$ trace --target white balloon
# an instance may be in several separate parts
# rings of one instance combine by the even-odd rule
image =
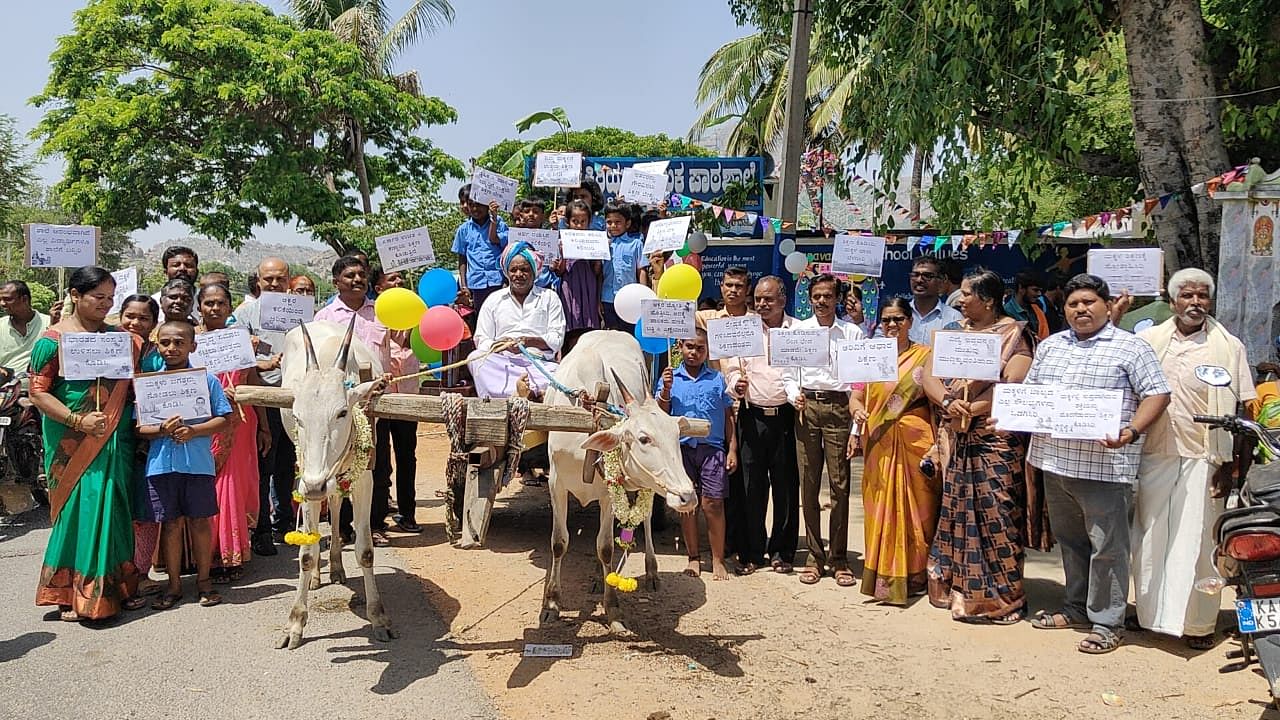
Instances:
[[[641,302],[646,299],[656,299],[656,293],[648,286],[637,283],[631,283],[620,289],[615,297],[614,308],[620,319],[628,323],[637,323],[641,316],[642,309]]]
[[[778,246],[778,250],[779,254],[785,257],[796,251],[796,245],[793,239],[788,238],[781,241]]]
[[[805,270],[808,264],[808,257],[803,253],[796,251],[787,255],[784,260],[784,265],[787,271],[793,274],[800,274]]]
[[[699,231],[691,234],[687,240],[687,245],[691,253],[701,253],[705,251],[708,245],[708,239],[705,233]]]

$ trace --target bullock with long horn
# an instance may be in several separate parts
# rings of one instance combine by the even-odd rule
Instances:
[[[370,396],[384,388],[387,381],[379,356],[362,342],[352,342],[358,316],[353,314],[347,327],[323,320],[301,325],[287,335],[282,362],[283,386],[293,392],[293,407],[282,411],[282,419],[297,448],[299,473],[294,497],[302,504],[300,533],[292,539],[300,543],[298,588],[288,625],[278,647],[298,648],[306,622],[308,590],[319,587],[318,528],[321,501],[326,500],[331,511],[330,579],[337,584],[346,581],[341,555],[342,540],[336,515],[344,497],[349,497],[353,507],[356,557],[363,572],[367,612],[375,640],[386,641],[395,637],[375,583],[370,518],[373,484],[370,461],[373,444],[372,423],[364,411]],[[359,383],[360,366],[370,366],[377,381]]]

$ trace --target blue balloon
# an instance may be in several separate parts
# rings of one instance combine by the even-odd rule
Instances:
[[[656,338],[646,337],[643,335],[642,320],[636,324],[634,334],[644,352],[651,354],[659,354],[668,352],[670,347],[670,340],[665,338]]]
[[[451,304],[455,302],[459,287],[457,281],[452,272],[442,268],[435,268],[424,274],[418,282],[418,294],[428,307],[432,307]]]

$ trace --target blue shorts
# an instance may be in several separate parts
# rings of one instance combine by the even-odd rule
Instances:
[[[218,510],[214,476],[173,472],[146,477],[146,494],[140,508],[143,517],[136,518],[143,521],[168,522],[183,518],[208,518],[218,514]]]

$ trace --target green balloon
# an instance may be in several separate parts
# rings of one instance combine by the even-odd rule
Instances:
[[[412,351],[419,361],[425,364],[429,364],[439,362],[443,359],[441,351],[433,349],[426,344],[420,336],[418,328],[414,327],[410,333],[410,343]]]
[[[677,256],[683,258],[692,253],[690,249],[687,240],[682,248],[676,251]]]

